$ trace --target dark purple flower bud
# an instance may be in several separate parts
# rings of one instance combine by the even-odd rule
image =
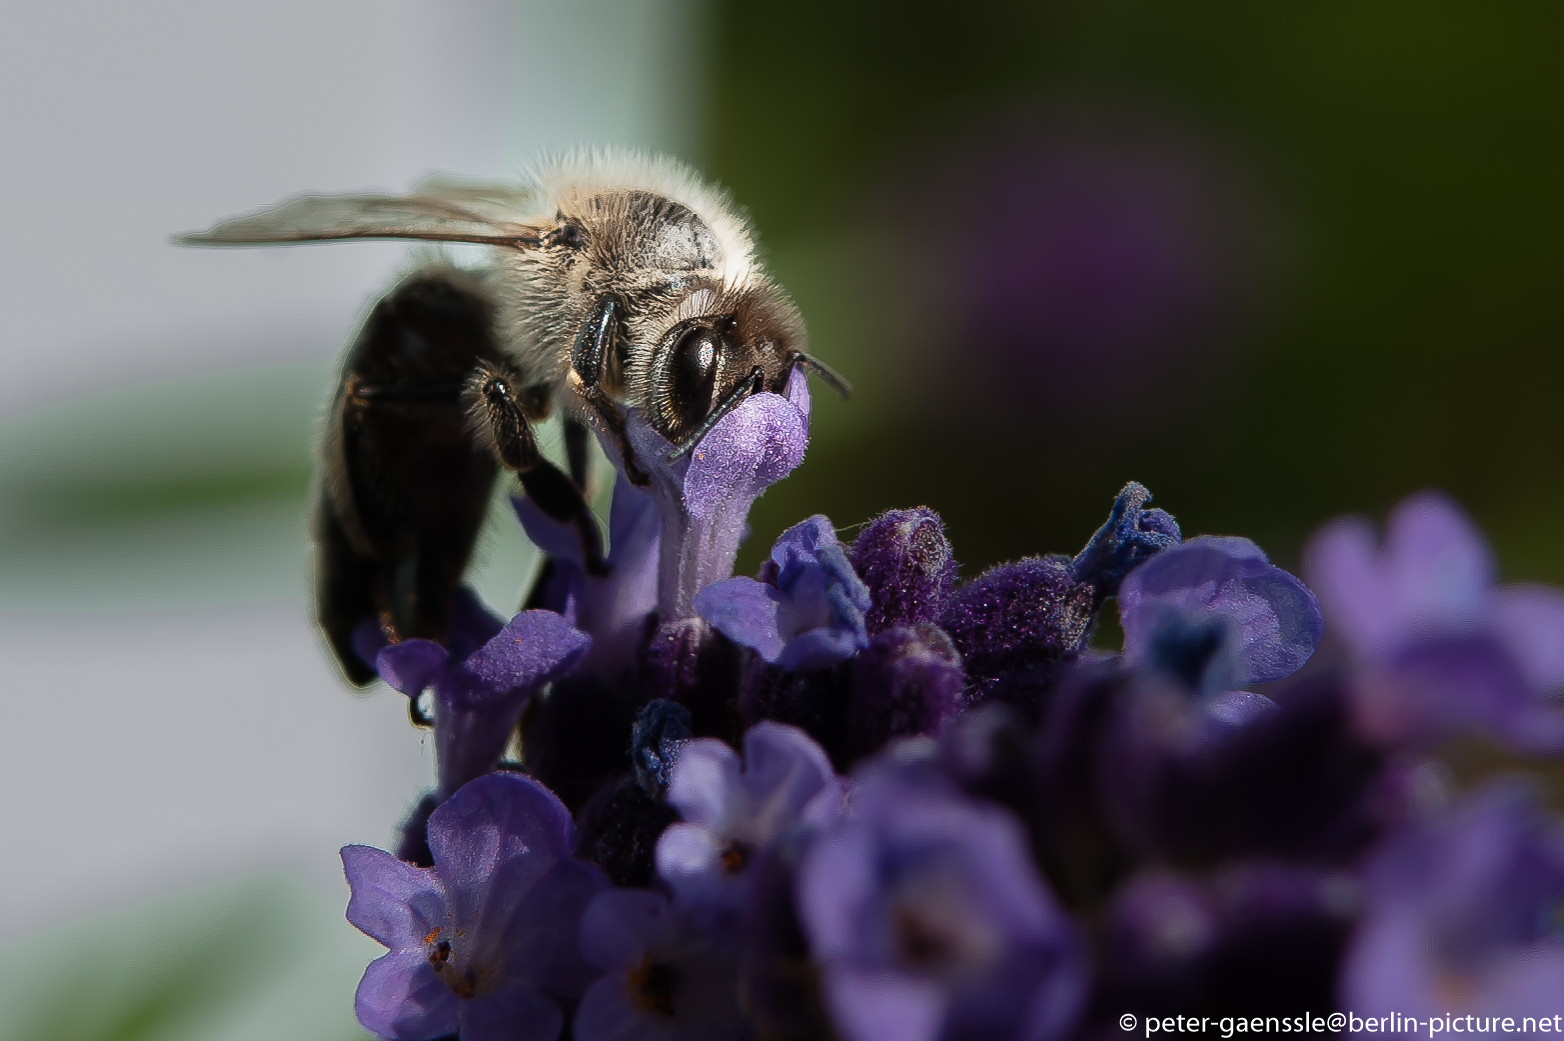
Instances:
[[[1146,1014],[1174,1013],[1224,1015],[1297,1014],[1334,1005],[1335,973],[1357,901],[1357,887],[1350,879],[1269,862],[1240,863],[1211,878],[1192,878],[1157,869],[1141,874],[1122,887],[1107,914],[1105,969],[1100,1008],[1134,1008]]]
[[[1293,576],[1272,564],[1253,542],[1243,538],[1202,536],[1165,550],[1132,571],[1120,586],[1118,596],[1126,662],[1165,671],[1201,693],[1209,694],[1291,675],[1311,657],[1324,628],[1313,594]]]
[[[554,1041],[565,1022],[557,1000],[578,998],[594,975],[578,954],[576,939],[582,911],[605,883],[596,871],[569,858],[576,841],[568,810],[541,785],[516,774],[491,774],[466,785],[431,813],[427,827],[434,867],[416,868],[379,849],[349,845],[341,851],[351,895],[346,917],[355,926],[391,950],[367,968],[354,1001],[358,1018],[366,1030],[393,1041],[420,1041],[458,1032],[472,1041]]]
[[[663,830],[679,818],[676,811],[643,789],[632,774],[622,774],[601,787],[577,814],[581,834],[579,856],[601,868],[616,886],[645,887],[653,885],[655,874],[655,846]]]
[[[658,606],[665,624],[694,616],[693,597],[707,585],[731,576],[750,506],[770,485],[786,476],[801,463],[807,443],[810,400],[805,373],[795,366],[784,394],[762,393],[752,395],[717,423],[691,453],[670,464],[666,458],[674,448],[632,409],[627,416],[628,439],[653,481],[650,490],[661,519],[659,554]]]
[[[636,781],[650,795],[661,799],[669,782],[674,765],[682,748],[692,737],[691,715],[688,709],[668,699],[655,699],[644,706],[632,727],[631,755]]]
[[[965,676],[959,655],[946,633],[929,623],[923,621],[913,626],[897,626],[875,634],[866,650],[852,663],[852,686],[847,708],[848,741],[853,757],[870,755],[895,737],[935,733],[946,719],[954,716],[964,704]]]
[[[1369,868],[1367,907],[1342,967],[1340,985],[1342,1007],[1382,1014],[1393,1011],[1407,1017],[1492,1017],[1555,1017],[1564,981],[1564,823],[1541,810],[1531,792],[1514,784],[1498,783],[1470,795],[1439,820],[1409,829],[1386,844]],[[1463,1029],[1502,1033],[1499,1028],[1463,1022]]]
[[[740,1041],[751,1034],[738,1002],[738,960],[734,938],[709,919],[692,914],[662,894],[644,889],[611,889],[598,894],[581,919],[580,952],[604,974],[587,989],[573,1024],[574,1038],[585,1041]]]
[[[868,588],[872,605],[864,619],[871,635],[894,626],[910,626],[920,622],[935,623],[956,581],[957,565],[940,516],[924,506],[915,509],[888,511],[866,524],[850,551],[851,564]]]
[[[591,638],[551,611],[523,611],[463,660],[432,641],[414,639],[382,648],[376,659],[376,667],[385,682],[413,698],[432,686],[435,692],[435,722],[439,791],[444,797],[491,769],[501,754],[527,702],[538,689],[569,672],[582,659],[590,645]]]
[[[616,679],[633,663],[646,631],[646,617],[657,609],[657,593],[660,519],[653,498],[632,486],[621,472],[614,488],[609,524],[610,542],[605,575],[587,573],[580,540],[572,526],[549,517],[530,498],[513,497],[513,506],[530,540],[548,555],[547,570],[536,606],[554,611],[593,638],[592,648],[580,670]]]
[[[743,762],[730,746],[711,738],[694,739],[681,750],[665,799],[681,814],[682,822],[666,828],[656,850],[657,872],[682,902],[695,906],[736,908],[742,905],[751,867],[757,856],[801,824],[828,821],[840,808],[843,788],[823,750],[798,728],[764,721],[745,733]]]
[[[996,698],[1012,704],[1033,721],[1041,710],[1041,699],[1062,667],[1077,658],[1091,632],[1099,602],[1094,586],[1074,579],[1067,557],[1053,556],[1027,559],[996,567],[956,591],[946,605],[939,626],[949,634],[963,660],[975,699],[982,701]]]
[[[1115,595],[1124,576],[1159,552],[1177,544],[1182,536],[1173,517],[1160,509],[1145,510],[1144,506],[1152,497],[1150,491],[1136,482],[1130,482],[1119,493],[1111,510],[1109,518],[1071,562],[1071,571],[1076,580],[1094,585],[1101,600]]]
[[[765,662],[777,664],[786,671],[817,671],[847,660],[868,644],[864,613],[870,606],[868,589],[857,576],[827,517],[817,515],[782,533],[773,548],[765,582],[739,576],[709,585],[695,595],[694,606],[703,619],[736,643],[754,649]]]
[[[1523,584],[1497,585],[1495,561],[1483,537],[1457,505],[1439,493],[1425,492],[1405,500],[1390,513],[1382,545],[1368,522],[1360,518],[1339,519],[1317,533],[1306,551],[1306,567],[1335,632],[1362,665],[1355,692],[1360,727],[1383,742],[1433,741],[1465,728],[1484,730],[1522,753],[1555,752],[1564,746],[1564,590]]]
[[[841,820],[813,840],[800,865],[796,889],[799,914],[821,972],[822,993],[837,1035],[847,1041],[899,1037],[963,1039],[1020,1038],[1047,1041],[1067,1036],[1082,1009],[1088,981],[1083,945],[1070,919],[1060,910],[1030,862],[1023,830],[1005,810],[966,799],[926,767],[881,761],[865,773],[852,798],[854,815]]]

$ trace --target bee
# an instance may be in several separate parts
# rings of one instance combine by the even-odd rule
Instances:
[[[313,526],[316,618],[348,680],[362,686],[376,675],[355,646],[372,624],[385,639],[447,639],[455,597],[501,468],[514,472],[538,507],[576,530],[589,568],[603,569],[597,530],[583,491],[592,427],[618,448],[626,478],[644,487],[648,461],[637,458],[626,437],[626,409],[635,408],[670,444],[669,463],[690,452],[716,423],[754,393],[781,390],[795,365],[814,372],[846,398],[851,390],[841,377],[807,353],[805,325],[794,303],[763,267],[750,224],[728,195],[674,160],[628,151],[583,151],[540,164],[521,185],[483,185],[431,179],[406,196],[307,196],[179,238],[182,244],[212,246],[268,245],[350,239],[396,239],[487,246],[485,263],[472,269],[429,258],[375,304],[345,355],[319,447]],[[532,428],[558,408],[564,415],[568,474],[541,455]]]

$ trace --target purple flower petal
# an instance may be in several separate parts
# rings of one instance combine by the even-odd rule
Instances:
[[[1180,529],[1172,517],[1161,509],[1145,510],[1145,505],[1152,497],[1150,491],[1136,482],[1130,482],[1119,493],[1106,521],[1070,563],[1071,571],[1077,581],[1092,584],[1103,598],[1115,595],[1124,576],[1159,552],[1177,544],[1181,537]]]
[[[571,859],[561,859],[525,893],[505,927],[501,943],[511,954],[506,967],[513,974],[530,981],[543,992],[565,998],[578,998],[597,974],[579,954],[578,933],[583,914],[595,897],[606,890],[607,881],[597,868]],[[512,880],[503,871],[495,879],[495,890]]]
[[[1262,550],[1247,539],[1204,536],[1167,548],[1128,574],[1118,593],[1126,659],[1133,663],[1150,659],[1155,629],[1171,611],[1188,616],[1219,618],[1235,628],[1240,675],[1231,678],[1234,686],[1285,678],[1302,666],[1312,654],[1323,631],[1323,622],[1313,596],[1293,575],[1271,565]]]
[[[774,544],[764,583],[739,577],[711,584],[696,595],[693,604],[704,620],[739,644],[754,648],[766,662],[778,664],[787,672],[825,669],[853,656],[869,643],[863,614],[870,606],[869,590],[857,576],[827,517],[817,515],[785,531]]]
[[[367,1030],[390,1041],[422,1041],[454,1033],[458,1025],[461,1003],[451,989],[436,976],[424,950],[392,952],[370,963],[355,994],[355,1011],[360,1024]]]
[[[1481,728],[1523,754],[1564,750],[1564,704],[1550,699],[1564,682],[1564,592],[1541,586],[1495,586],[1495,561],[1477,529],[1456,504],[1437,492],[1410,497],[1391,512],[1382,547],[1367,522],[1350,518],[1327,525],[1311,541],[1305,557],[1335,631],[1359,659],[1361,673],[1355,686],[1362,732],[1382,742],[1434,741],[1462,728]]]
[[[779,595],[773,587],[747,577],[739,576],[712,583],[696,594],[693,601],[694,610],[713,627],[738,644],[752,648],[767,662],[775,663],[783,652],[784,640],[777,627]]]
[[[341,850],[345,876],[352,893],[347,910],[347,920],[367,935],[393,950],[416,948],[422,951],[423,939],[444,914],[444,895],[432,873],[403,862],[385,851],[361,845],[348,845]]]
[[[375,667],[385,681],[395,689],[414,698],[433,685],[451,661],[447,649],[432,641],[421,639],[410,639],[400,643],[387,645],[380,650],[375,660]]]
[[[1531,690],[1555,694],[1564,684],[1564,591],[1542,585],[1512,584],[1498,590],[1493,607],[1494,618],[1499,637],[1511,652]]]
[[[581,570],[585,566],[579,534],[574,526],[554,518],[545,512],[530,498],[518,495],[511,498],[513,509],[528,538],[540,551],[557,561],[569,563]]]
[[[712,829],[720,829],[729,825],[739,812],[741,764],[737,753],[725,743],[713,738],[699,738],[691,741],[683,748],[670,780],[666,800],[688,822]]]
[[[754,395],[717,424],[694,450],[684,481],[685,502],[692,517],[705,520],[734,511],[735,504],[742,511],[770,485],[782,479],[801,463],[807,446],[810,399],[806,375],[795,366],[783,395],[765,393]]]
[[[1564,936],[1560,935],[1556,912],[1564,899],[1564,824],[1540,810],[1533,795],[1517,785],[1500,783],[1475,792],[1441,818],[1406,831],[1387,843],[1370,866],[1368,900],[1363,919],[1342,967],[1341,990],[1346,1007],[1395,1010],[1405,1015],[1553,1016],[1564,981]]]
[[[762,393],[750,396],[716,425],[690,455],[670,464],[665,460],[673,447],[649,426],[634,409],[627,414],[627,437],[643,465],[647,466],[660,518],[658,605],[665,624],[694,616],[693,596],[709,584],[730,577],[750,506],[766,487],[785,476],[800,463],[807,441],[809,402],[806,376],[796,367],[790,375],[785,395]]]
[[[517,614],[495,637],[464,662],[464,668],[497,691],[538,687],[570,671],[589,649],[592,639],[551,611],[533,610]]]
[[[1402,501],[1388,517],[1384,545],[1378,547],[1371,524],[1359,518],[1347,518],[1325,526],[1311,541],[1306,554],[1307,571],[1336,630],[1359,654],[1377,656],[1418,635],[1465,631],[1481,619],[1496,571],[1492,555],[1476,528],[1455,503],[1440,493],[1425,492]]]
[[[657,893],[642,889],[611,889],[599,894],[586,909],[580,924],[580,947],[585,959],[601,970],[639,962],[650,949],[666,937],[669,927],[669,905],[666,898]]]
[[[497,773],[483,776],[466,785],[438,807],[429,818],[428,835],[437,875],[451,888],[478,886],[493,875],[503,861],[524,855],[542,864],[545,869],[556,859],[574,852],[576,836],[569,812],[556,796],[529,778],[514,774]]]
[[[1058,909],[1035,869],[1020,825],[1004,811],[960,797],[921,762],[889,762],[870,767],[854,794],[855,815],[839,821],[807,848],[795,885],[800,920],[827,985],[827,998],[836,1028],[850,1037],[874,1037],[879,1019],[922,1037],[1027,1037],[1039,1041],[1063,1036],[1073,1025],[1086,997],[1084,950],[1067,915]],[[896,994],[910,1004],[906,1010],[892,1008]],[[938,1011],[938,1027],[927,1022]]]
[[[701,906],[738,907],[746,891],[750,867],[769,846],[805,822],[805,816],[817,810],[828,817],[831,805],[839,805],[833,772],[827,754],[802,730],[766,720],[746,732],[743,769],[732,749],[715,739],[696,739],[686,745],[675,765],[666,800],[681,813],[685,823],[668,826],[659,840],[655,856],[659,875],[685,903]]]
[[[575,1036],[583,1041],[734,1041],[751,1035],[738,1003],[737,956],[730,934],[708,918],[697,917],[659,893],[643,890],[610,890],[598,895],[581,920],[581,950],[603,970],[603,976],[586,991],[574,1024]]]
[[[944,991],[934,982],[886,972],[847,968],[827,975],[824,981],[825,995],[834,1022],[845,1041],[938,1041],[949,1001]]]
[[[835,776],[829,759],[819,745],[799,728],[766,721],[751,727],[744,737],[745,770],[741,782],[746,800],[746,816],[751,827],[769,835],[775,835],[791,821]]]

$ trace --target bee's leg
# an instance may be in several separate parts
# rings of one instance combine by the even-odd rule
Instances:
[[[469,381],[467,394],[479,436],[487,439],[495,455],[504,466],[516,473],[528,497],[551,518],[575,529],[587,570],[595,574],[606,573],[599,532],[590,507],[578,485],[539,451],[518,392],[519,385],[510,374],[493,366],[479,366]]]
[[[570,475],[575,482],[584,492],[588,490],[588,479],[590,475],[590,454],[591,432],[584,422],[568,413],[563,417],[565,450]]]
[[[651,480],[638,464],[626,434],[625,417],[620,407],[601,386],[600,381],[606,367],[614,340],[617,321],[622,305],[617,297],[607,296],[598,302],[583,327],[575,345],[569,379],[573,389],[593,411],[613,438],[620,451],[626,475],[633,485],[647,487]]]

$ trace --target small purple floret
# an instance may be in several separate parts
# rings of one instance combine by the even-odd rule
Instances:
[[[1564,590],[1537,585],[1497,584],[1496,564],[1483,536],[1454,502],[1437,492],[1424,492],[1400,503],[1389,516],[1382,545],[1366,520],[1348,517],[1326,526],[1313,538],[1306,555],[1308,571],[1335,632],[1365,668],[1357,687],[1360,723],[1368,733],[1386,742],[1435,740],[1461,728],[1482,728],[1522,752],[1549,752],[1564,749],[1564,616]]]
[[[386,646],[377,654],[376,668],[387,683],[413,698],[432,686],[435,692],[435,723],[439,789],[444,797],[489,770],[500,756],[529,698],[544,685],[571,671],[587,652],[592,639],[551,611],[534,610],[520,613],[489,640],[461,660],[433,641],[414,639]]]
[[[665,458],[674,448],[632,409],[627,416],[628,439],[652,481],[651,491],[661,518],[659,561],[658,604],[664,623],[694,617],[693,596],[707,585],[731,576],[750,506],[770,485],[786,476],[801,463],[808,440],[810,401],[806,374],[795,366],[783,394],[763,393],[752,395],[717,423],[691,453],[670,464]]]
[[[529,779],[513,774],[490,774],[465,786],[432,813],[427,826],[434,867],[416,868],[381,850],[363,846],[345,846],[341,854],[351,892],[347,920],[391,950],[367,968],[354,1001],[358,1018],[366,1030],[391,1041],[422,1041],[459,1031],[466,1041],[554,1041],[565,1022],[557,1000],[578,998],[593,975],[577,952],[576,935],[581,913],[605,883],[595,871],[569,858],[576,838],[568,811],[550,792]]]
[[[816,671],[848,659],[869,644],[864,612],[870,607],[869,590],[857,576],[827,517],[817,515],[785,531],[778,539],[763,570],[764,582],[740,576],[714,583],[697,593],[693,604],[703,619],[736,643],[755,649],[766,662],[778,664],[786,671]]]
[[[1031,862],[1024,833],[1008,812],[958,795],[936,777],[904,764],[882,763],[865,774],[853,795],[853,816],[841,820],[813,841],[799,869],[796,891],[800,917],[821,971],[822,994],[838,1035],[846,1041],[876,1041],[881,1038],[1011,1038],[1048,1041],[1066,1036],[1082,1009],[1087,989],[1085,950],[1074,926],[1057,905]]]
[[[1370,868],[1368,905],[1341,971],[1343,1007],[1423,1018],[1444,1014],[1511,1017],[1555,1015],[1564,986],[1564,823],[1542,811],[1528,790],[1501,783],[1473,793],[1441,820],[1408,831],[1389,843]]]
[[[552,610],[593,638],[592,648],[581,670],[613,678],[630,665],[644,632],[646,616],[657,609],[657,596],[660,519],[654,498],[636,488],[620,472],[615,485],[609,519],[610,550],[605,561],[607,574],[588,574],[575,528],[552,518],[527,497],[512,498],[513,507],[530,540],[549,556],[551,568],[537,606]]]
[[[933,734],[964,706],[965,676],[959,654],[946,633],[926,621],[912,626],[898,626],[876,633],[866,650],[853,662],[852,686],[847,709],[848,742],[853,756],[873,754],[894,737]]]
[[[586,990],[573,1026],[577,1041],[741,1041],[751,1034],[738,1002],[738,959],[734,936],[657,892],[641,889],[611,889],[597,895],[581,920],[580,947],[584,957],[604,974]]]
[[[1130,665],[1162,665],[1177,676],[1182,671],[1176,648],[1203,641],[1211,643],[1204,669],[1179,677],[1206,694],[1287,677],[1310,658],[1323,632],[1323,622],[1313,595],[1296,577],[1270,564],[1262,550],[1247,538],[1202,536],[1164,550],[1128,574],[1119,589],[1118,600],[1124,635],[1124,656]]]
[[[745,733],[743,762],[729,745],[709,737],[688,742],[681,750],[665,798],[680,814],[683,822],[668,826],[659,840],[656,853],[657,872],[682,901],[698,906],[736,908],[742,903],[750,869],[758,856],[801,823],[828,820],[840,807],[842,788],[824,751],[799,728],[764,720]]]

